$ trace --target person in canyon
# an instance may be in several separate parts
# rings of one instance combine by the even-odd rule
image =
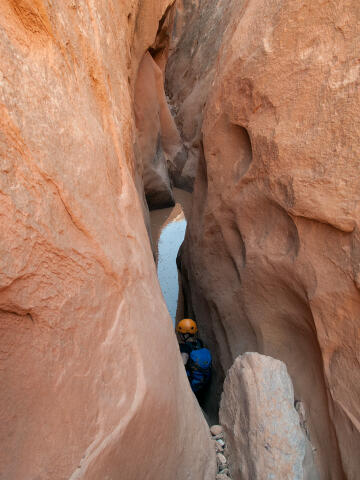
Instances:
[[[198,330],[196,322],[191,319],[183,319],[177,324],[176,331],[178,335],[179,346],[183,361],[189,380],[192,389],[195,394],[200,393],[208,383],[211,375],[211,366],[212,360],[210,351],[205,347],[202,341],[198,336]]]

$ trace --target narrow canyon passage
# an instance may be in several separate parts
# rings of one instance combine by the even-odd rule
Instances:
[[[360,464],[360,98],[360,3],[355,0],[78,0],[2,0],[0,8],[0,480],[230,480],[359,480]],[[213,372],[210,385],[198,402],[191,390],[173,325],[184,316],[195,319],[202,340],[212,353]]]
[[[179,250],[184,240],[187,222],[191,215],[191,208],[192,194],[184,190],[177,188],[173,188],[175,206],[166,208],[150,210],[150,223],[154,254],[155,259],[157,266],[158,277],[160,285],[167,307],[175,328],[176,323],[186,316],[185,312],[187,308],[183,293],[182,277],[177,264]],[[207,421],[211,425],[218,423],[219,397],[212,398],[214,394],[214,390],[208,385],[201,394],[197,396],[200,406],[205,409],[203,412]],[[217,376],[214,367],[211,374],[215,379]],[[209,404],[213,407],[208,409]],[[201,338],[201,331],[198,336]]]
[[[174,187],[174,192],[175,206],[150,211],[150,221],[152,240],[160,285],[171,317],[174,323],[180,319],[183,315],[184,309],[181,284],[181,277],[178,276],[178,271],[176,261],[179,249],[184,239],[187,221],[191,211],[191,193]]]

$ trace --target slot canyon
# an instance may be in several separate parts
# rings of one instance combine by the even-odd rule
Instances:
[[[0,0],[0,480],[360,480],[360,3],[352,0]],[[196,320],[201,338],[212,354],[212,379],[198,400],[191,390],[173,324],[183,317]],[[171,265],[179,275],[179,303],[168,304],[161,269],[171,255],[161,244],[173,245]],[[171,237],[160,236],[177,221]]]

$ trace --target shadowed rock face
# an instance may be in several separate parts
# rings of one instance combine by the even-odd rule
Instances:
[[[164,88],[164,72],[169,52],[171,35],[174,23],[175,4],[171,4],[167,9],[160,21],[155,41],[144,56],[138,70],[135,88],[135,113],[137,132],[136,150],[137,154],[137,171],[142,177],[147,203],[150,209],[163,208],[175,205],[172,187],[173,182],[177,187],[181,183],[179,179],[186,160],[186,153],[178,130],[169,107]]]
[[[185,164],[180,163],[182,168],[173,178],[179,187],[192,191],[201,152],[203,114],[207,96],[215,77],[215,65],[219,51],[221,47],[224,33],[233,14],[239,15],[244,0],[230,0],[215,2],[211,0],[177,0],[173,32],[171,40],[171,52],[166,68],[166,91],[170,98],[175,111],[175,120],[181,132],[185,150]]]
[[[163,81],[163,76],[161,71],[149,53],[147,52],[140,64],[135,89],[135,110],[138,142],[137,151],[140,158],[138,164],[141,165],[142,175],[147,203],[151,209],[158,208],[164,208],[175,204],[165,156],[161,134],[166,126],[166,121],[162,112],[163,109],[168,110],[164,92]]]
[[[294,385],[295,399],[302,402],[307,416],[311,441],[316,448],[316,458],[323,479],[357,479],[360,466],[360,436],[359,421],[360,389],[358,352],[360,307],[359,284],[359,140],[359,69],[356,54],[360,8],[355,2],[283,1],[262,1],[252,0],[232,13],[213,74],[214,82],[206,103],[203,131],[204,155],[200,163],[194,194],[193,212],[181,258],[189,310],[195,315],[202,333],[215,355],[216,380],[212,390],[219,398],[224,374],[238,354],[248,351],[257,351],[285,361]],[[215,405],[211,398],[208,407],[214,411]]]
[[[136,170],[133,148],[135,133],[132,91],[140,61],[156,36],[159,21],[169,1],[84,1],[50,2],[21,0],[0,2],[0,196],[0,413],[0,480],[53,479],[208,479],[215,475],[214,455],[201,413],[190,391],[170,319],[160,292],[142,211],[142,178]]]

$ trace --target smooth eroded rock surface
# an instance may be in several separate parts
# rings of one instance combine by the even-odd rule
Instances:
[[[357,479],[360,471],[360,434],[359,321],[360,315],[359,274],[360,244],[359,238],[360,146],[358,135],[360,126],[359,103],[359,64],[357,50],[359,39],[360,5],[356,2],[335,2],[283,0],[252,1],[239,4],[232,12],[215,65],[214,81],[206,102],[203,130],[204,155],[201,159],[195,189],[192,216],[180,261],[186,283],[189,315],[194,315],[206,342],[214,353],[215,378],[212,392],[219,397],[224,374],[238,355],[247,351],[257,351],[285,361],[294,385],[295,399],[304,403],[309,433],[323,480]],[[200,56],[203,64],[207,62],[206,55]],[[217,405],[209,399],[211,410]]]
[[[162,73],[148,51],[140,64],[135,89],[135,105],[136,123],[138,134],[138,154],[140,158],[139,164],[141,165],[144,187],[147,203],[151,209],[159,208],[163,208],[175,205],[174,199],[161,137],[161,112],[162,108],[166,108],[166,104],[160,107],[160,101],[164,95],[163,90],[163,80]]]
[[[206,479],[215,477],[216,462],[207,427],[188,385],[171,322],[160,291],[142,211],[142,201],[135,186],[136,168],[133,151],[135,137],[132,92],[139,63],[155,38],[159,22],[169,1],[81,1],[56,2],[13,0],[0,3],[0,381],[0,480],[41,479],[45,480],[80,479]]]
[[[202,126],[204,110],[206,99],[216,74],[215,67],[217,56],[222,45],[223,36],[232,15],[237,13],[244,0],[229,0],[218,2],[211,0],[178,0],[175,5],[174,15],[175,19],[171,41],[171,50],[166,69],[166,90],[171,100],[175,113],[175,120],[180,129],[184,145],[185,161],[180,161],[181,157],[177,159],[177,171],[173,174],[175,183],[180,187],[191,191],[193,188],[199,161],[202,155]]]

